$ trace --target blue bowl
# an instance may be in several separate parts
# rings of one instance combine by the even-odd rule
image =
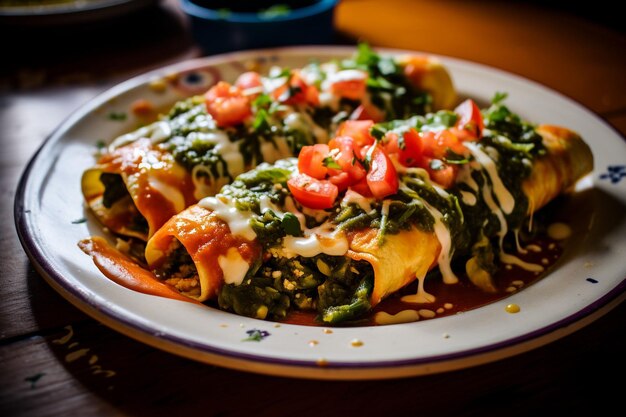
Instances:
[[[338,0],[317,0],[306,6],[282,10],[274,14],[259,12],[243,12],[212,9],[202,4],[211,2],[195,0],[181,0],[182,10],[189,16],[192,36],[206,54],[212,54],[239,50],[291,45],[316,44],[320,45],[332,43],[334,36],[334,13]],[[277,4],[286,3],[276,0]]]

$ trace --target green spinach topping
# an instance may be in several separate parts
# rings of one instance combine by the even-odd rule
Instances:
[[[295,159],[291,158],[274,165],[265,164],[239,177],[230,185],[223,187],[221,193],[235,199],[237,208],[254,212],[251,225],[270,257],[250,270],[241,285],[225,285],[219,296],[220,307],[246,316],[281,319],[292,309],[316,310],[320,321],[327,323],[353,323],[370,310],[369,298],[373,285],[373,270],[367,262],[358,262],[342,256],[319,255],[309,258],[298,256],[286,258],[271,249],[280,247],[285,236],[301,236],[303,232],[295,215],[283,212],[286,199],[290,194],[285,182],[296,168]],[[497,270],[496,242],[501,226],[498,219],[485,202],[482,191],[475,192],[467,183],[460,182],[446,193],[436,189],[429,181],[426,172],[420,169],[411,169],[400,175],[401,186],[396,194],[387,198],[386,202],[368,200],[371,210],[355,203],[342,203],[341,197],[321,221],[307,216],[306,227],[314,227],[323,222],[331,222],[335,227],[346,231],[367,228],[379,229],[379,244],[384,245],[384,237],[415,227],[428,232],[434,232],[434,209],[442,223],[450,230],[455,258],[453,268],[463,266],[468,257],[473,256],[481,269],[493,273]],[[509,229],[519,228],[525,220],[527,200],[522,190],[522,182],[529,174],[533,159],[546,153],[541,140],[534,127],[509,110],[503,103],[504,95],[497,95],[483,114],[485,125],[484,137],[476,145],[484,152],[494,157],[498,174],[515,199],[515,209],[506,218]],[[373,125],[371,132],[380,141],[389,130],[400,134],[412,127],[419,130],[450,127],[456,123],[456,115],[445,110],[436,113]],[[491,179],[481,170],[471,170],[472,177],[481,191]],[[268,209],[261,212],[262,197],[279,207],[278,212]],[[462,191],[472,192],[476,201],[471,204],[464,203]],[[469,162],[464,156],[461,164]],[[434,270],[429,276],[438,275]]]
[[[371,96],[372,103],[385,111],[387,120],[398,119],[404,119],[416,114],[423,114],[429,111],[432,99],[430,94],[419,90],[414,87],[404,74],[402,67],[395,61],[393,57],[383,56],[377,53],[366,43],[360,43],[354,57],[341,61],[341,68],[346,69],[358,69],[368,72],[367,89]]]

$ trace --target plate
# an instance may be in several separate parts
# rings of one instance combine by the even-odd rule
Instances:
[[[140,121],[128,114],[128,110],[137,99],[147,99],[164,108],[187,95],[203,92],[218,79],[232,80],[250,65],[267,66],[275,64],[294,68],[308,63],[310,59],[325,60],[350,56],[355,50],[350,47],[293,47],[232,53],[184,62],[136,77],[113,88],[87,103],[54,131],[31,160],[20,181],[15,203],[16,226],[23,246],[35,267],[51,286],[74,305],[111,328],[154,347],[202,362],[255,373],[318,379],[384,379],[436,373],[478,365],[524,352],[565,336],[589,324],[625,299],[626,278],[626,141],[599,117],[573,100],[534,82],[493,68],[445,56],[438,56],[450,71],[459,94],[487,103],[496,92],[508,92],[507,106],[529,121],[564,125],[580,133],[592,147],[596,169],[580,183],[571,199],[577,214],[573,236],[559,261],[544,278],[504,299],[461,314],[411,323],[369,327],[333,328],[280,324],[242,317],[214,309],[134,292],[106,279],[76,244],[80,239],[104,233],[94,219],[85,209],[79,183],[82,172],[94,162],[95,144],[136,128]],[[506,313],[506,305],[513,303],[522,308],[517,314]],[[408,53],[400,50],[378,49],[383,54]]]

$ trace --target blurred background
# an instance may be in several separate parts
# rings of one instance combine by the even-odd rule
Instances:
[[[100,8],[89,11],[74,8],[74,13],[54,13],[33,9],[21,16],[9,9],[12,5],[60,2],[68,4],[68,0],[0,0],[0,34],[3,40],[3,64],[0,69],[0,89],[33,88],[43,85],[75,83],[126,76],[174,61],[210,53],[193,35],[192,18],[183,12],[183,2],[213,7],[221,14],[222,20],[228,19],[228,11],[274,10],[275,18],[280,21],[286,5],[293,10],[316,2],[304,0],[288,1],[158,0],[82,0],[77,3],[103,2]],[[320,25],[316,28],[306,24],[291,33],[275,31],[274,44],[303,43],[301,32],[316,32],[308,36],[312,44],[318,39],[325,43],[350,44],[362,39],[378,46],[412,49],[477,60],[486,64],[513,71],[510,55],[526,54],[530,66],[551,59],[537,54],[546,42],[556,45],[569,38],[579,36],[576,32],[563,31],[564,24],[555,25],[556,20],[570,22],[573,29],[582,26],[593,26],[595,31],[612,30],[617,36],[624,35],[625,25],[619,13],[615,13],[608,1],[600,0],[593,3],[593,7],[569,1],[503,1],[480,0],[470,2],[461,0],[339,0],[336,9],[332,37],[325,36],[327,28]],[[221,27],[204,35],[203,40],[216,44],[229,44],[231,36]],[[240,41],[236,49],[271,46],[272,38],[260,44],[248,39],[248,44]],[[506,53],[493,54],[493,45],[506,43]],[[511,20],[508,33],[501,32],[500,23]],[[593,41],[581,42],[581,49]],[[623,55],[623,48],[614,52]]]

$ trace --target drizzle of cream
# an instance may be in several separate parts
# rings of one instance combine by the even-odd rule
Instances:
[[[489,176],[493,187],[493,191],[504,213],[509,214],[511,213],[515,205],[515,201],[512,195],[504,185],[497,171],[497,168],[494,160],[481,150],[476,144],[469,142],[464,142],[465,147],[469,149],[472,154],[480,164]]]
[[[492,212],[497,216],[500,226],[500,230],[498,231],[500,260],[505,263],[510,264],[514,264],[526,270],[533,272],[540,272],[544,270],[543,266],[526,262],[513,255],[504,252],[503,247],[503,241],[508,229],[507,223],[503,213],[499,206],[494,201],[489,187],[485,186],[483,188],[483,197],[485,202]]]
[[[557,222],[550,224],[547,230],[549,237],[556,240],[563,240],[568,238],[572,235],[572,230],[570,226],[566,224]]]
[[[418,312],[414,310],[407,309],[399,312],[393,315],[383,311],[377,312],[374,317],[374,322],[379,325],[385,325],[405,323],[414,322],[419,320],[420,316]]]
[[[447,284],[453,284],[458,282],[458,279],[452,270],[450,263],[454,250],[452,246],[452,242],[450,230],[448,228],[442,221],[443,215],[437,209],[433,207],[424,200],[423,202],[425,206],[433,216],[435,220],[434,231],[441,245],[441,250],[438,259],[438,265],[442,274],[443,282]]]
[[[225,257],[223,254],[218,257],[218,263],[223,273],[224,281],[228,284],[240,285],[249,269],[249,264],[241,256],[236,247],[230,247],[227,252]]]
[[[249,224],[250,216],[251,212],[241,212],[236,208],[231,200],[222,195],[219,195],[214,197],[207,197],[201,200],[198,205],[204,208],[212,210],[218,217],[227,223],[232,234],[241,236],[250,241],[254,240],[256,238],[256,234]]]
[[[418,284],[417,292],[414,294],[406,295],[401,298],[402,301],[409,303],[434,303],[437,298],[433,295],[426,292],[424,288],[424,284],[426,273],[421,276],[417,276]]]
[[[173,205],[176,212],[180,212],[184,210],[186,206],[184,197],[180,189],[165,183],[161,181],[153,176],[148,176],[148,183],[151,188],[156,191],[168,200]]]

